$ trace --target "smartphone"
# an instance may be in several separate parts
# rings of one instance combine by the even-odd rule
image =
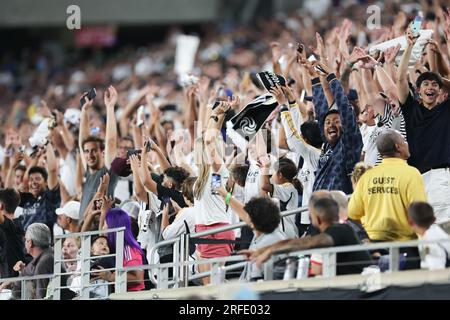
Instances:
[[[127,151],[127,157],[130,157],[132,155],[136,155],[140,156],[141,154],[141,150],[131,149]]]
[[[220,174],[212,173],[211,186],[212,194],[214,195],[218,195],[217,189],[221,187],[221,176]]]
[[[147,153],[148,151],[149,153],[152,149],[152,140],[148,139],[150,140],[147,140],[145,145]]]
[[[24,153],[26,149],[27,148],[23,145],[21,145],[20,147],[19,145],[18,152],[20,153]]]
[[[81,106],[83,106],[86,102],[88,100],[93,100],[96,96],[96,90],[94,87],[87,92],[87,94],[83,95],[80,101]]]
[[[94,202],[94,210],[100,210],[102,206],[103,202],[103,199],[95,199]]]
[[[176,141],[174,140],[171,140],[170,142],[172,150],[173,149],[176,143]]]
[[[141,105],[137,110],[137,117],[136,124],[139,128],[140,127],[144,124],[144,105]]]
[[[297,52],[301,54],[302,54],[304,49],[304,45],[300,43],[298,43],[297,46]]]

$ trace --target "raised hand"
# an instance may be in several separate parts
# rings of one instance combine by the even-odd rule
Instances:
[[[107,108],[114,108],[118,100],[118,94],[115,88],[112,85],[108,87],[104,94],[104,102]]]
[[[97,192],[103,195],[105,194],[109,184],[110,180],[109,174],[107,173],[100,178],[100,183]]]
[[[138,171],[140,167],[140,161],[138,156],[134,154],[130,156],[130,164],[132,172],[134,172],[138,173],[140,171]]]
[[[285,95],[282,89],[283,88],[278,85],[277,85],[271,89],[270,92],[276,99],[278,103],[278,105],[287,105],[287,100]]]
[[[270,43],[272,55],[272,61],[278,62],[281,57],[282,51],[281,53],[281,48],[280,43],[276,42],[272,42]]]
[[[391,47],[385,50],[384,52],[385,62],[388,64],[393,63],[401,47],[401,46],[399,43],[397,46]]]
[[[231,97],[228,97],[228,103],[229,103],[231,108],[235,108],[239,107],[240,101],[240,100],[239,96],[235,95]]]
[[[411,25],[407,28],[406,33],[407,43],[408,47],[412,47],[414,46],[416,42],[419,37],[419,36],[414,37],[411,29]]]

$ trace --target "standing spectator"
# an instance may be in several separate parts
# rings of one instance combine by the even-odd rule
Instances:
[[[219,106],[213,110],[209,120],[205,134],[205,138],[200,137],[195,142],[195,159],[199,169],[199,176],[196,181],[194,187],[194,193],[195,205],[198,210],[196,217],[196,232],[207,231],[230,223],[231,218],[226,209],[226,203],[219,194],[214,194],[211,186],[213,173],[221,175],[221,184],[225,185],[228,175],[228,171],[224,165],[221,151],[223,150],[223,142],[221,138],[220,131],[226,112],[232,105],[227,102],[220,102]],[[198,244],[197,251],[199,257],[205,259],[228,256],[230,255],[233,249],[233,245],[229,244]],[[205,238],[228,240],[234,240],[235,236],[234,231],[231,230],[204,237]],[[198,266],[200,272],[205,272],[211,269],[210,265],[202,264]],[[210,278],[203,278],[203,284],[209,284]]]
[[[313,65],[303,60],[302,63],[306,64],[310,75],[314,78],[312,80],[313,90],[313,100],[317,118],[322,133],[322,137],[325,143],[322,149],[316,174],[313,190],[340,190],[348,194],[352,193],[352,187],[349,175],[360,158],[362,147],[362,138],[356,120],[354,111],[345,94],[340,82],[327,66],[323,63],[318,63],[325,72],[329,88],[334,99],[335,109],[327,105],[327,99],[322,86]]]
[[[396,241],[415,240],[416,236],[408,222],[407,213],[407,208],[413,201],[426,201],[426,196],[422,178],[418,170],[410,166],[406,162],[410,155],[407,143],[402,135],[396,131],[386,130],[377,139],[377,147],[383,158],[382,163],[366,172],[360,179],[352,196],[349,205],[349,217],[357,221],[361,221],[369,236],[371,241]],[[417,248],[405,248],[400,251],[407,253],[410,258],[405,267],[409,269],[417,267],[417,262],[412,260],[418,256]]]
[[[8,189],[0,189],[0,252],[0,278],[4,278],[13,277],[18,275],[17,271],[12,270],[17,261],[25,261],[24,247],[24,243],[23,239],[24,233],[20,222],[15,219],[13,219],[15,211],[20,202],[20,195],[15,189],[10,188]],[[1,267],[2,262],[5,266]]]
[[[450,121],[450,102],[447,97],[444,102],[439,101],[440,93],[442,89],[442,79],[438,74],[431,72],[422,72],[416,81],[416,88],[420,99],[416,99],[410,89],[408,78],[408,67],[413,47],[418,38],[414,38],[409,27],[406,34],[407,40],[407,46],[401,60],[398,70],[398,89],[402,112],[405,117],[408,141],[411,153],[408,163],[422,172],[429,203],[433,206],[437,223],[443,222],[450,219],[450,163]]]
[[[79,219],[82,219],[85,211],[97,190],[102,176],[108,173],[110,177],[107,194],[112,196],[119,177],[110,171],[112,161],[116,155],[117,151],[117,126],[114,112],[114,108],[117,102],[118,95],[114,87],[111,86],[105,91],[104,100],[107,112],[106,141],[104,142],[101,138],[94,136],[89,136],[89,118],[88,113],[92,105],[93,101],[88,101],[83,105],[81,115],[79,137],[79,146],[85,155],[82,158],[83,167],[85,170],[85,181],[82,187],[82,192]]]
[[[436,219],[433,212],[433,208],[426,202],[413,202],[408,209],[408,214],[413,230],[417,233],[421,240],[430,241],[440,241],[435,243],[429,243],[419,244],[419,250],[421,253],[421,268],[432,270],[442,269],[450,267],[450,237],[439,225],[435,224]]]
[[[20,197],[21,201],[19,205],[23,210],[20,217],[23,229],[26,230],[29,225],[36,222],[44,223],[52,230],[53,226],[56,221],[55,209],[59,207],[61,200],[58,179],[57,163],[52,143],[46,144],[46,161],[47,169],[39,166],[32,166],[28,172],[28,183],[30,192],[20,193]],[[5,185],[12,188],[12,183],[8,180]]]
[[[275,165],[277,169],[271,177],[272,183],[270,180],[270,176],[266,174],[270,168],[270,161],[268,157],[261,157],[263,165],[263,171],[261,174],[261,190],[280,200],[280,211],[292,210],[298,208],[298,198],[299,190],[301,193],[301,187],[300,183],[296,178],[298,170],[292,160],[285,158],[280,159]],[[298,230],[295,224],[295,215],[282,218],[281,227],[288,238],[294,238],[298,237]]]

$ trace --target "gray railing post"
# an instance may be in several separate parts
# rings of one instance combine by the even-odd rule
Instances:
[[[273,280],[273,268],[274,260],[272,256],[264,265],[264,281]]]
[[[184,234],[182,235],[181,236],[181,251],[182,253],[180,262],[188,261],[189,259],[189,248],[190,234]],[[183,284],[184,288],[189,286],[189,271],[190,265],[186,265],[184,264],[180,266],[182,274]]]
[[[117,293],[125,293],[127,290],[127,272],[123,270],[124,266],[123,267],[124,247],[124,230],[121,230],[116,233],[116,264],[115,291]]]
[[[89,299],[90,288],[88,287],[90,283],[90,269],[91,263],[90,259],[91,239],[91,235],[81,235],[81,262],[80,275],[81,279],[80,298],[85,299]]]
[[[322,275],[325,277],[332,277],[336,276],[336,253],[332,252],[328,253],[322,254],[323,260],[323,264]]]
[[[179,241],[173,244],[173,263],[176,263],[177,265],[176,264],[173,268],[173,272],[174,288],[178,288],[180,283],[180,275],[179,277],[180,271],[180,267],[178,264],[180,262],[180,245]],[[185,261],[183,260],[185,259],[181,260],[181,261]]]
[[[28,289],[26,283],[27,280],[23,279],[21,281],[21,300],[27,300],[27,296],[26,294]]]
[[[399,248],[393,248],[391,247],[389,251],[389,272],[399,271]]]
[[[50,297],[51,296],[53,300],[60,300],[61,286],[61,281],[62,263],[61,261],[62,257],[62,238],[57,238],[55,239],[54,250],[54,265],[53,276],[50,287],[51,293]]]
[[[157,289],[168,289],[168,269],[166,266],[162,266],[162,267],[158,269],[158,278]]]

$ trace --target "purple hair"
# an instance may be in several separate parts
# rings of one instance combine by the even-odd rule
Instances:
[[[124,245],[129,246],[138,250],[142,254],[144,254],[139,244],[134,237],[131,230],[131,223],[130,218],[126,212],[119,208],[112,208],[107,211],[105,220],[108,227],[108,229],[123,227],[125,227],[124,234]],[[108,233],[108,243],[112,253],[115,253],[116,245],[116,233]]]

